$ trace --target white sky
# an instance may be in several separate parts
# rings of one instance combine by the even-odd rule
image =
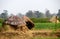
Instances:
[[[28,10],[32,10],[32,11],[36,10],[37,12],[37,10],[44,13],[46,10],[46,9],[50,10],[51,13],[57,13],[58,11],[59,8],[60,10],[60,0],[0,0],[0,13],[4,12],[2,11],[4,10],[8,10],[8,13],[11,14],[11,13],[15,14],[20,13],[25,14]]]

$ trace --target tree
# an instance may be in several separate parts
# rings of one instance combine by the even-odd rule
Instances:
[[[40,14],[40,18],[45,18],[45,16],[41,11]]]
[[[43,13],[38,11],[34,11],[34,13],[36,16],[36,18],[41,18],[45,15]]]
[[[1,13],[0,17],[6,19],[8,16],[8,12],[7,14],[8,11],[7,10],[3,10],[3,13]]]
[[[30,9],[26,14],[27,17],[34,18],[36,16]]]
[[[33,12],[35,13],[35,16],[36,14],[38,19],[40,16],[40,12],[38,11]]]
[[[57,16],[60,18],[60,10],[59,8]]]
[[[51,15],[49,10],[46,10],[46,14],[45,14],[48,19],[49,17],[50,19]]]

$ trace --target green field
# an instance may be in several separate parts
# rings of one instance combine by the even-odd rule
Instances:
[[[48,29],[55,30],[60,29],[60,23],[55,24],[57,23],[35,23],[35,25],[34,29],[37,30],[44,29]]]

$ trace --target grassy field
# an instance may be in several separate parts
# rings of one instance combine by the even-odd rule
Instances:
[[[57,23],[35,23],[35,25],[34,29],[37,30],[44,29],[48,29],[51,30],[49,29],[53,30],[60,29],[60,23],[55,24]]]

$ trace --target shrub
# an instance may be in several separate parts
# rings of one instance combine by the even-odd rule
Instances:
[[[0,23],[3,23],[4,19],[0,18]]]
[[[49,18],[29,18],[35,23],[49,23],[49,21],[50,23]]]

